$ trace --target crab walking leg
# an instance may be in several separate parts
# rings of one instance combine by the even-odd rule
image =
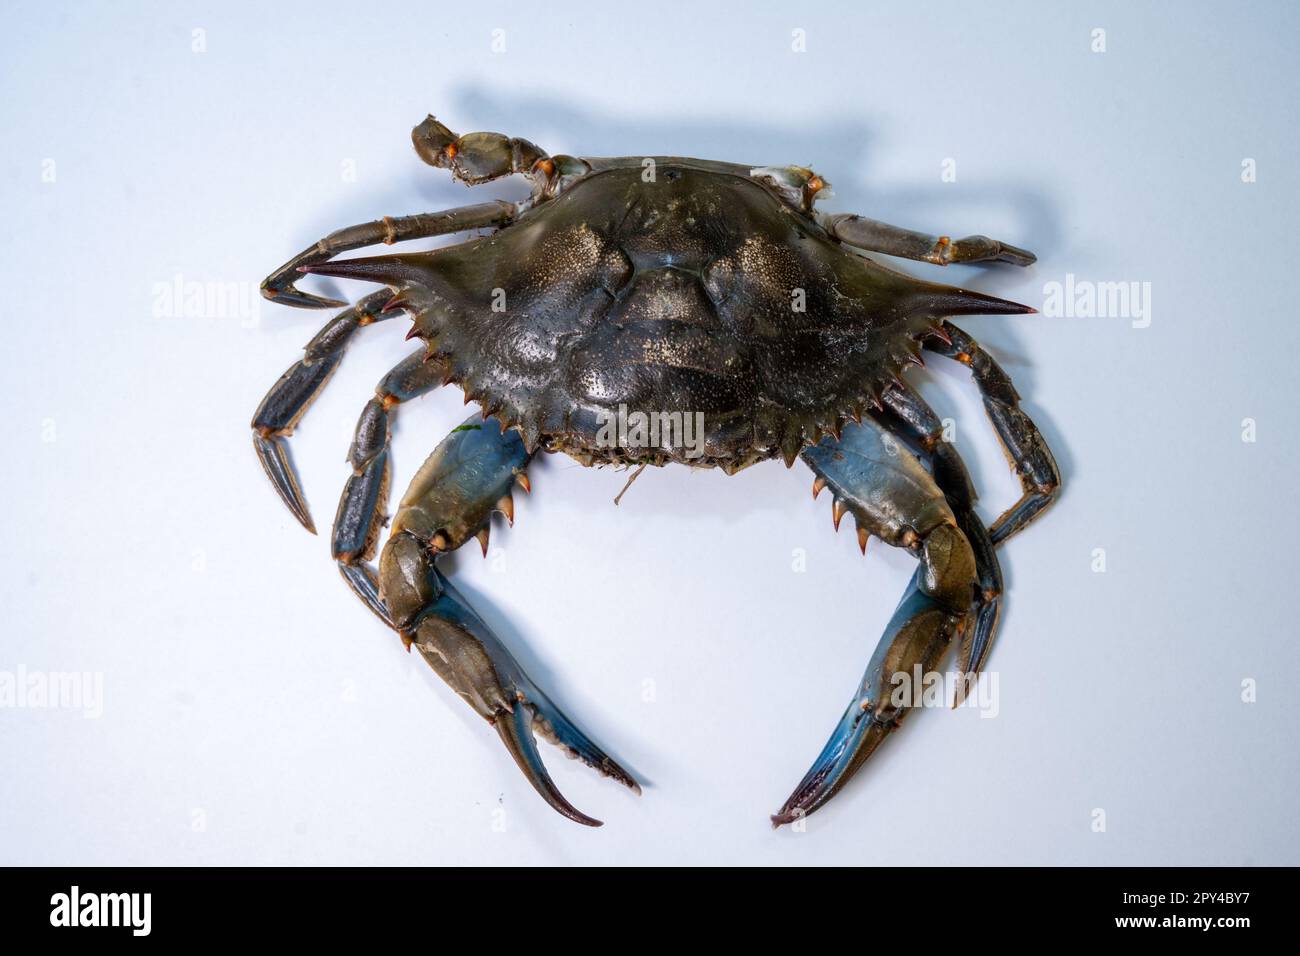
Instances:
[[[952,640],[967,628],[976,576],[976,559],[944,495],[920,461],[880,424],[868,418],[859,425],[847,425],[838,441],[830,437],[801,453],[804,460],[834,496],[833,513],[837,521],[846,512],[852,513],[859,529],[914,552],[920,564],[908,590],[891,619],[847,709],[812,767],[772,820],[776,827],[816,811],[835,795],[915,705],[923,692],[915,677],[932,673],[940,664]]]
[[[640,793],[635,779],[578,729],[530,679],[520,665],[434,563],[439,553],[456,549],[472,537],[478,537],[486,549],[488,522],[493,509],[512,514],[510,494],[515,483],[528,487],[523,472],[530,458],[517,431],[501,432],[498,420],[473,416],[450,434],[423,465],[404,497],[379,561],[380,594],[393,624],[408,647],[414,646],[431,666],[478,714],[494,726],[509,752],[543,800],[563,815],[584,825],[597,826],[601,823],[575,809],[560,793],[542,762],[534,735],[540,735],[592,767]]]
[[[387,373],[377,386],[375,396],[363,407],[348,454],[352,472],[341,495],[332,531],[331,550],[344,579],[360,599],[387,625],[394,626],[379,596],[376,572],[368,563],[375,553],[379,533],[385,520],[391,472],[391,414],[398,405],[427,393],[441,385],[446,373],[442,363],[427,361],[423,349],[410,355]]]
[[[926,347],[968,366],[981,393],[986,412],[1019,479],[1023,492],[1021,498],[994,521],[989,530],[993,543],[999,544],[1021,530],[1059,496],[1061,480],[1059,470],[1052,454],[1038,428],[1019,406],[1019,397],[1009,377],[983,348],[962,330],[945,319],[943,328],[950,341],[946,343],[929,340]]]
[[[947,236],[935,236],[902,228],[883,222],[847,213],[819,213],[816,218],[819,224],[836,239],[848,245],[864,250],[941,265],[956,263],[1004,262],[1024,267],[1034,263],[1037,257],[1031,252],[979,235],[953,240]]]
[[[335,371],[354,333],[360,328],[402,314],[403,308],[384,308],[393,297],[390,291],[382,290],[367,296],[329,321],[304,349],[304,357],[283,374],[258,406],[251,423],[255,451],[266,473],[289,510],[308,531],[315,533],[315,528],[288,454],[286,439]]]
[[[973,600],[974,626],[966,629],[958,654],[959,671],[966,679],[959,681],[953,707],[959,706],[973,687],[973,678],[982,670],[996,633],[999,618],[1003,581],[1000,565],[990,533],[974,509],[977,495],[965,465],[954,446],[943,440],[943,423],[926,402],[910,388],[896,386],[886,391],[882,398],[886,426],[908,437],[918,454],[930,464],[932,477],[944,495],[973,551],[978,584]]]
[[[390,217],[337,230],[292,258],[265,279],[261,286],[262,295],[273,302],[297,307],[318,308],[338,307],[346,303],[300,291],[294,284],[303,267],[323,263],[340,253],[380,243],[391,244],[407,240],[432,237],[481,228],[501,227],[512,221],[518,210],[515,204],[504,201],[494,201],[432,213],[418,214],[394,218]]]

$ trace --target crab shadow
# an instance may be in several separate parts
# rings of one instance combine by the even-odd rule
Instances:
[[[767,165],[810,164],[834,183],[834,195],[825,208],[859,213],[912,228],[954,233],[982,210],[995,208],[1014,225],[1012,234],[1000,237],[1038,251],[1048,259],[1063,241],[1053,200],[1044,191],[1011,178],[955,190],[934,180],[895,184],[873,180],[873,136],[870,124],[855,118],[788,125],[749,122],[724,115],[673,121],[601,112],[564,100],[535,95],[502,97],[471,86],[455,91],[450,101],[431,104],[432,112],[459,131],[494,130],[532,140],[549,152],[588,155],[683,155]],[[525,633],[495,606],[490,596],[456,582],[530,675],[586,730],[601,717],[600,694],[573,689],[558,670],[532,652]],[[1044,434],[1067,478],[1074,469],[1068,445],[1048,414],[1033,401],[1035,375],[1011,323],[994,319],[972,323],[977,337],[1013,376],[1027,409]],[[443,174],[415,165],[408,181],[394,184],[391,201],[409,203],[413,190],[428,210],[493,198],[520,199],[528,193],[519,181],[500,181],[468,191]],[[664,492],[642,503],[639,512],[739,521],[759,507],[786,508],[782,500],[757,502],[746,495],[684,495]],[[1026,273],[1012,267],[950,267],[947,271],[886,258],[888,266],[916,276],[1004,296],[1010,281],[1041,280],[1042,262]],[[606,750],[643,782],[662,765],[664,750],[641,741],[630,763],[614,748]],[[915,381],[923,391],[936,374],[959,376],[973,389],[965,370],[925,371]],[[564,463],[540,455],[538,465],[545,469],[564,468]],[[808,754],[789,756],[795,763],[814,752],[820,741],[809,740]],[[935,402],[941,415],[947,413],[943,402]],[[981,232],[978,222],[968,232]],[[447,569],[454,572],[456,555]]]

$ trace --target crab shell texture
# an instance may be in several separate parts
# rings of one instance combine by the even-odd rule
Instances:
[[[945,337],[939,321],[947,315],[1030,311],[1003,300],[909,277],[850,251],[827,233],[778,180],[753,175],[751,167],[673,157],[584,160],[554,157],[589,168],[548,201],[529,206],[508,226],[490,235],[432,252],[384,256],[335,264],[336,274],[384,281],[399,290],[397,300],[415,316],[411,334],[427,342],[427,360],[444,363],[446,376],[506,428],[518,429],[527,447],[564,452],[585,464],[679,462],[733,471],[778,455],[791,465],[798,453],[872,408],[910,362],[919,364],[920,343],[928,336]],[[703,456],[672,446],[630,450],[600,438],[601,427],[621,410],[703,414]]]

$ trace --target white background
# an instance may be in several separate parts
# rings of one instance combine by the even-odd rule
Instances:
[[[28,863],[1297,863],[1296,559],[1295,306],[1297,11],[1293,5],[1017,4],[548,4],[12,4],[0,40],[5,319],[0,434],[6,454],[0,669],[102,673],[104,712],[0,708],[0,863]],[[828,499],[812,502],[808,470],[769,463],[737,475],[649,470],[615,509],[624,475],[555,458],[536,465],[513,530],[494,529],[501,568],[463,551],[455,575],[540,683],[648,785],[641,799],[546,750],[560,788],[607,826],[590,831],[559,818],[534,795],[491,732],[353,598],[329,562],[327,535],[308,537],[284,510],[253,458],[247,423],[258,401],[327,316],[249,301],[249,309],[161,309],[159,287],[175,282],[255,284],[290,255],[342,224],[524,193],[518,181],[467,190],[414,157],[408,130],[430,111],[461,132],[487,128],[533,139],[552,153],[693,155],[758,164],[810,164],[835,184],[834,208],[957,236],[980,231],[1037,251],[1032,270],[905,268],[1040,306],[1044,284],[1066,278],[1152,283],[1150,327],[1122,318],[987,317],[963,321],[1011,373],[1066,475],[1059,506],[1002,551],[1009,593],[993,659],[1000,713],[920,712],[801,834],[767,825],[836,722],[912,569],[909,557],[878,545],[862,560],[851,532],[832,535]],[[362,335],[291,445],[321,531],[343,486],[348,436],[375,381],[409,349],[397,321]],[[1018,494],[964,370],[938,359],[913,378],[956,430],[990,520]],[[450,389],[401,410],[395,441],[397,490],[465,411]],[[1258,182],[1242,183],[1242,159],[1257,160]],[[1106,53],[1092,52],[1094,27],[1106,29]]]

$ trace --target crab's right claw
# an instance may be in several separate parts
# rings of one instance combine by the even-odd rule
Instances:
[[[857,691],[817,759],[778,813],[770,817],[775,827],[794,822],[819,809],[836,794],[902,720],[922,690],[908,686],[916,673],[928,674],[938,666],[950,642],[956,622],[952,613],[916,587],[917,576],[893,615],[875,651]]]

